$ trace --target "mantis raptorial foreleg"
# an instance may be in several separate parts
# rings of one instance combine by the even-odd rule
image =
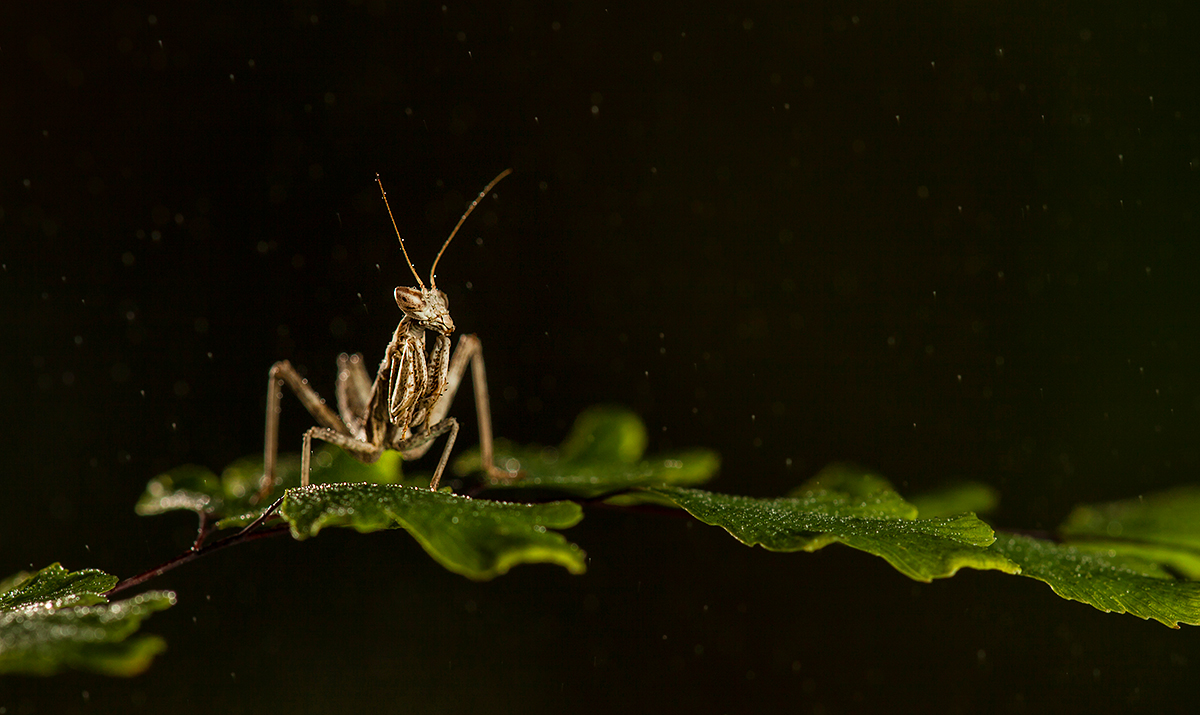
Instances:
[[[489,395],[481,342],[473,333],[461,337],[450,361],[446,377],[446,388],[429,412],[428,423],[434,426],[406,441],[410,446],[393,448],[401,451],[406,460],[419,458],[429,451],[436,437],[442,433],[436,430],[443,421],[463,380],[467,366],[471,366],[475,403],[478,421],[482,467],[491,479],[504,480],[516,479],[516,475],[495,466]],[[457,432],[456,424],[443,454],[443,465],[446,460]],[[433,487],[435,489],[442,471],[441,465],[435,475]],[[422,434],[431,434],[428,439],[421,440]]]

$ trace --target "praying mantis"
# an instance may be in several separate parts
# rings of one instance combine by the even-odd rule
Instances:
[[[459,431],[457,419],[446,415],[470,363],[478,421],[483,469],[491,479],[506,481],[519,477],[494,466],[490,407],[481,342],[475,335],[463,335],[451,355],[451,336],[455,329],[445,293],[436,287],[436,269],[439,259],[473,210],[512,169],[506,169],[488,183],[466,210],[433,260],[427,287],[409,257],[378,173],[376,179],[403,253],[418,287],[395,287],[394,298],[403,315],[391,339],[372,383],[359,354],[339,356],[336,395],[338,409],[335,413],[286,359],[270,367],[266,413],[264,468],[257,499],[265,499],[275,487],[280,409],[285,384],[319,424],[304,432],[301,459],[301,487],[309,484],[313,438],[337,445],[365,464],[377,461],[385,450],[399,451],[406,461],[425,455],[440,435],[449,434],[429,488],[436,492]],[[427,350],[426,333],[432,334],[432,347]]]

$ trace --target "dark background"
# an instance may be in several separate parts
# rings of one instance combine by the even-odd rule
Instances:
[[[414,261],[423,274],[468,199],[505,166],[516,168],[473,217],[438,267],[459,328],[483,338],[498,433],[519,440],[555,443],[584,406],[623,402],[645,416],[653,450],[708,445],[725,459],[715,490],[779,495],[833,459],[875,467],[909,494],[972,477],[1003,491],[997,525],[1051,529],[1075,503],[1126,497],[1197,479],[1200,376],[1196,19],[1187,3],[742,3],[362,2],[78,4],[7,13],[0,35],[0,386],[4,496],[0,503],[0,573],[59,562],[128,576],[182,551],[195,524],[189,515],[138,518],[131,508],[149,477],[186,461],[217,467],[261,449],[267,367],[288,357],[330,398],[337,353],[361,350],[374,365],[399,317],[391,289],[412,284],[372,178],[380,171]],[[813,555],[770,554],[683,519],[593,510],[570,534],[593,558],[586,576],[532,566],[480,585],[439,569],[404,532],[258,542],[208,557],[151,583],[179,591],[179,605],[147,622],[170,646],[147,674],[128,681],[83,674],[0,681],[0,712],[705,712],[1027,711],[1182,708],[1200,661],[1198,635],[1056,599],[1041,582],[972,571],[928,585],[908,581],[881,561],[837,546]],[[290,396],[284,406],[284,447],[295,448],[310,420]],[[454,409],[474,442],[473,407],[461,397]]]

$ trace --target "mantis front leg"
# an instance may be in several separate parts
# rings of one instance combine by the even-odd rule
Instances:
[[[435,437],[452,428],[446,427],[438,431],[446,419],[451,403],[463,379],[468,363],[472,369],[472,377],[478,422],[482,467],[490,478],[498,480],[511,480],[518,477],[495,466],[489,395],[481,342],[474,334],[462,335],[451,358],[446,375],[446,387],[429,412],[426,424],[431,426],[404,442],[403,455],[406,460],[418,458],[428,452]],[[445,465],[449,448],[454,442],[450,439],[440,465]],[[435,489],[442,472],[440,467],[431,486]],[[456,423],[451,435],[458,433]]]

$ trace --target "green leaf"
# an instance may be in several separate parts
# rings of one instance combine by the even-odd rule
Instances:
[[[1189,485],[1132,499],[1101,504],[1080,506],[1074,509],[1059,530],[1065,541],[1081,550],[1100,554],[1119,561],[1128,559],[1164,567],[1191,579],[1200,579],[1200,486]]]
[[[1095,505],[1086,505],[1075,508],[1060,528],[1060,533],[1069,539],[1086,538],[1116,539],[1177,546],[1200,552],[1200,486],[1186,486],[1133,499]]]
[[[1020,565],[1022,575],[1045,582],[1061,597],[1089,604],[1104,612],[1129,613],[1144,619],[1153,619],[1176,629],[1180,623],[1200,626],[1200,583],[1162,578],[1162,573],[1152,568],[1140,568],[1128,562],[1122,563],[1098,554],[1086,552],[1074,547],[1019,535],[999,534],[990,550]]]
[[[513,566],[524,563],[555,563],[576,574],[585,572],[587,555],[577,546],[550,529],[563,529],[577,524],[583,516],[580,506],[570,501],[529,505],[482,500],[399,485],[352,484],[327,484],[289,490],[279,513],[290,523],[293,536],[298,539],[314,536],[325,526],[340,526],[368,532],[399,526],[409,532],[435,560],[447,569],[476,580],[486,580],[507,572]]]
[[[696,485],[710,480],[719,469],[719,456],[710,450],[690,450],[642,459],[647,440],[644,424],[635,413],[621,407],[597,406],[581,412],[568,436],[559,448],[516,445],[506,440],[497,440],[495,448],[495,464],[513,474],[521,473],[522,478],[509,482],[491,481],[488,486],[497,489],[541,489],[563,493],[579,498],[591,498],[642,486],[665,485]],[[465,474],[481,470],[479,449],[463,452],[454,462],[455,472]]]
[[[589,408],[577,416],[571,432],[560,446],[561,458],[567,462],[616,462],[630,464],[637,462],[642,456],[649,441],[643,421],[633,412],[620,406],[601,405]]]
[[[0,610],[6,611],[34,604],[47,602],[56,607],[64,607],[82,604],[88,605],[105,601],[102,594],[117,584],[117,578],[94,569],[71,572],[55,563],[32,575],[27,574],[0,594]]]
[[[385,450],[376,462],[369,464],[363,463],[341,448],[330,445],[325,445],[314,451],[310,474],[310,484],[342,484],[355,483],[392,484],[400,480],[402,458],[399,452]],[[244,527],[259,517],[272,502],[266,502],[259,505],[250,505],[247,501],[240,512],[234,512],[217,523],[217,528]],[[300,477],[299,456],[288,455],[289,469],[281,471],[283,487],[288,490],[299,487]],[[262,460],[247,458],[239,471],[233,473],[231,481],[246,479],[262,473]],[[421,485],[427,485],[429,480],[424,478]],[[257,475],[253,477],[253,483],[257,485]],[[232,467],[225,471],[228,476]]]
[[[951,576],[963,567],[1018,572],[1018,567],[1010,560],[987,549],[995,538],[991,528],[972,514],[922,520],[894,514],[902,512],[915,514],[915,509],[878,488],[877,478],[863,479],[853,486],[846,475],[829,475],[825,483],[853,487],[853,492],[820,488],[820,480],[798,497],[760,499],[672,487],[651,488],[647,490],[670,499],[702,522],[723,528],[745,545],[760,545],[771,551],[814,551],[836,542],[880,556],[906,576],[921,581]]]
[[[845,463],[834,463],[824,468],[816,476],[790,492],[787,496],[808,500],[812,503],[820,503],[823,509],[836,509],[839,516],[852,516],[890,518],[909,520],[916,519],[918,512],[917,508],[903,499],[885,478],[856,465]]]
[[[25,571],[21,571],[6,577],[0,580],[0,595],[7,593],[30,578],[31,574]]]
[[[168,511],[187,510],[215,519],[217,529],[245,526],[258,517],[275,499],[269,498],[260,502],[255,500],[263,467],[262,455],[253,455],[232,462],[218,478],[211,470],[197,465],[182,465],[152,479],[136,506],[137,513],[144,515],[160,514]],[[398,452],[385,451],[374,464],[364,464],[339,448],[331,445],[324,445],[314,450],[310,475],[312,484],[336,482],[396,483],[401,477],[400,465],[403,460]],[[293,453],[278,456],[276,473],[279,482],[275,494],[300,485],[300,456]]]
[[[948,516],[966,512],[985,514],[995,510],[999,502],[999,493],[992,486],[975,482],[967,482],[949,486],[941,489],[925,493],[908,499],[917,508],[919,514],[923,517]]]
[[[165,650],[165,642],[156,636],[129,638],[139,627],[143,619],[174,604],[175,594],[165,591],[151,591],[127,600],[109,603],[102,594],[117,583],[117,578],[96,570],[69,572],[56,563],[18,580],[0,594],[0,673],[49,675],[68,668],[87,670],[110,675],[133,676],[148,668],[154,656]]]
[[[1100,555],[1120,564],[1128,563],[1131,568],[1139,568],[1149,574],[1155,574],[1165,578],[1174,578],[1172,571],[1189,580],[1200,580],[1200,553],[1191,550],[1168,545],[1160,545],[1107,540],[1095,540],[1079,541],[1071,540],[1066,543],[1082,552]]]
[[[152,515],[177,510],[187,510],[199,513],[221,513],[224,508],[224,495],[219,478],[205,467],[188,464],[173,469],[150,480],[134,510],[141,515]]]

